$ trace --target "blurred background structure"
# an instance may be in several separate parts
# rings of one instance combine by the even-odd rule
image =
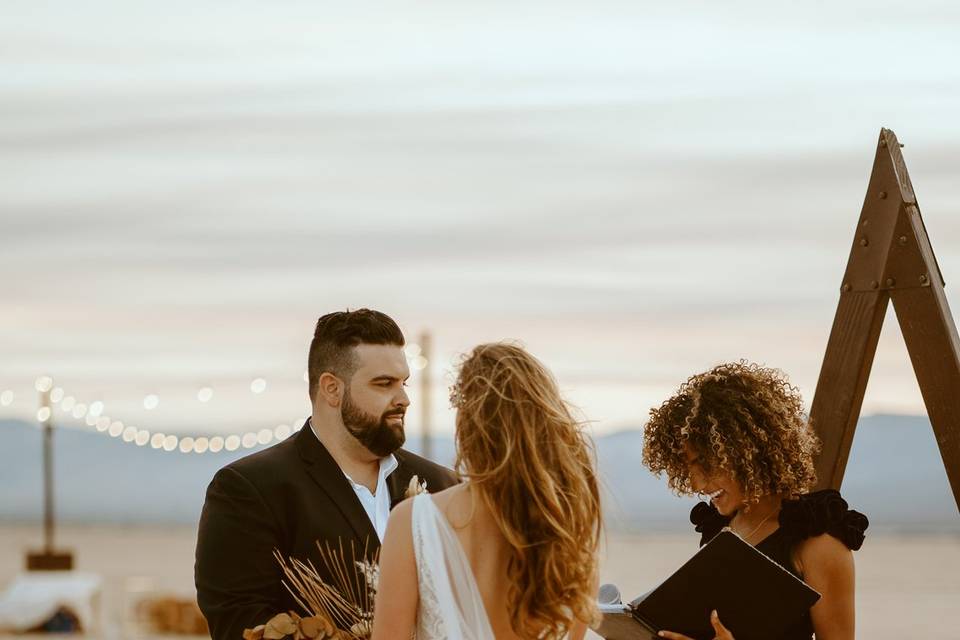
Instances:
[[[519,339],[549,366],[592,427],[608,492],[612,548],[635,554],[618,579],[624,592],[643,589],[696,546],[685,519],[691,502],[675,498],[640,466],[640,431],[646,414],[690,374],[724,360],[745,358],[784,368],[810,401],[817,378],[880,126],[898,133],[950,296],[960,272],[960,43],[960,8],[948,2],[849,2],[786,7],[756,3],[486,2],[325,4],[312,2],[84,2],[0,0],[0,273],[4,274],[0,340],[0,590],[20,572],[25,551],[42,543],[41,436],[36,379],[50,376],[59,543],[76,551],[77,568],[103,577],[102,636],[145,634],[140,595],[191,597],[192,539],[205,485],[219,465],[291,434],[309,411],[304,374],[307,347],[315,318],[330,310],[370,305],[394,316],[406,331],[414,375],[408,440],[418,449],[423,424],[432,423],[434,458],[450,462],[453,417],[445,398],[457,356],[482,340]],[[843,492],[872,519],[871,537],[858,557],[860,628],[867,638],[899,638],[925,620],[942,620],[959,591],[960,525],[896,321],[886,320]],[[419,349],[425,331],[432,336],[429,359]]]

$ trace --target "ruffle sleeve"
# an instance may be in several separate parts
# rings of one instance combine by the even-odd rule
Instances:
[[[719,533],[729,522],[729,518],[720,514],[712,504],[705,502],[700,502],[691,509],[690,518],[691,523],[695,526],[695,530],[701,534],[700,546],[703,546]]]
[[[779,518],[780,526],[794,539],[801,540],[827,533],[841,541],[851,550],[861,549],[869,523],[865,515],[857,511],[849,509],[847,501],[835,490],[824,490],[803,495],[795,500],[783,501]]]

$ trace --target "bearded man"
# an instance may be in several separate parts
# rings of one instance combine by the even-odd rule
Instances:
[[[199,525],[195,570],[198,602],[214,640],[242,640],[243,630],[264,623],[278,613],[300,609],[282,584],[283,572],[274,556],[274,550],[325,570],[316,542],[347,550],[353,545],[358,559],[375,554],[383,538],[390,509],[403,499],[413,475],[426,484],[427,491],[437,492],[457,482],[450,470],[404,450],[404,417],[410,401],[404,389],[410,373],[403,350],[404,336],[395,322],[382,312],[362,309],[328,314],[318,320],[308,355],[308,373],[312,415],[301,429],[283,442],[238,460],[219,470],[209,485]]]

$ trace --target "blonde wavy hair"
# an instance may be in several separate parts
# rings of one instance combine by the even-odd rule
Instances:
[[[592,443],[561,397],[555,380],[543,364],[521,347],[505,342],[478,345],[463,361],[450,399],[457,410],[456,425],[457,471],[472,482],[512,549],[508,567],[510,582],[508,597],[512,629],[521,637],[533,639],[563,637],[577,620],[592,625],[600,621],[596,601],[597,555],[601,532],[600,502]]]
[[[816,481],[814,457],[819,450],[819,441],[806,418],[799,390],[791,385],[784,372],[742,361],[722,364],[688,378],[674,395],[649,412],[651,417],[645,428],[643,462],[657,477],[666,472],[669,486],[678,494],[689,495],[694,494],[686,452],[688,444],[697,453],[707,474],[727,472],[738,482],[749,505],[765,495],[793,497],[810,490]]]

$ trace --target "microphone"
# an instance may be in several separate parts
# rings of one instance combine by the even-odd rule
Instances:
[[[599,604],[606,604],[610,605],[622,603],[620,590],[617,586],[611,583],[600,585],[598,599]]]

